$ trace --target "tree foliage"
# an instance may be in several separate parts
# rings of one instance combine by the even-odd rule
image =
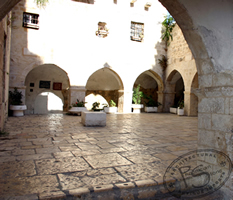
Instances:
[[[162,40],[166,41],[167,45],[171,44],[169,42],[170,39],[173,40],[172,34],[171,34],[174,27],[176,23],[174,19],[171,15],[167,15],[162,23],[163,27]]]
[[[36,4],[41,7],[47,6],[45,5],[50,1],[48,0],[35,0]]]

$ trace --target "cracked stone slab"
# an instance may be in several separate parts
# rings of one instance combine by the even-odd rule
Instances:
[[[57,179],[55,175],[45,175],[47,176],[43,176],[23,177],[19,177],[9,180],[4,181],[0,181],[0,189],[1,187],[0,194],[0,198],[1,200],[4,196],[7,200],[9,197],[16,196],[21,196],[29,194],[42,193],[53,191],[59,191],[59,185]]]
[[[152,156],[148,154],[140,154],[142,155],[127,156],[126,158],[134,163],[137,163],[135,164],[139,163],[154,162],[156,162],[154,161],[160,162],[160,159],[159,159],[154,156]]]
[[[5,179],[22,176],[29,176],[36,175],[35,165],[33,161],[16,161],[12,162],[0,163],[0,181]]]
[[[88,169],[90,169],[89,165],[88,164],[83,158],[77,157],[66,157],[68,158],[52,159],[48,159],[36,161],[35,160],[38,172],[40,175],[51,174],[61,173],[70,172],[80,171]]]
[[[79,188],[85,186],[85,183],[82,182],[79,177],[72,173],[73,174],[58,174],[58,176],[60,183],[62,187],[62,190],[69,190]]]
[[[108,184],[115,183],[126,182],[126,179],[125,179],[121,176],[118,174],[111,174],[107,175],[100,175],[93,177],[83,176],[85,177],[81,178],[82,182],[84,182],[88,187],[93,186],[103,185]]]
[[[132,163],[118,154],[119,153],[109,153],[109,154],[91,155],[87,156],[83,156],[86,161],[94,168],[97,169],[95,168],[111,167],[125,165],[131,165]]]
[[[166,172],[165,171],[166,167],[161,163],[145,163],[141,164],[138,164],[126,166],[115,167],[116,170],[128,181],[133,181],[150,179],[154,179],[155,180]],[[164,170],[164,172],[161,171]]]

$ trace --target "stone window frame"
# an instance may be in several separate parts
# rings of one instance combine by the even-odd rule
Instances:
[[[144,23],[131,21],[131,26],[130,39],[133,41],[142,42],[144,38]]]
[[[27,12],[23,12],[23,27],[27,28],[38,29],[39,29],[39,14],[31,13]]]

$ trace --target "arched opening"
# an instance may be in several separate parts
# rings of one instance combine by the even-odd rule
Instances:
[[[86,90],[87,88],[85,101],[88,103],[86,105],[89,109],[91,102],[107,103],[107,104],[112,100],[116,103],[119,112],[123,112],[123,100],[122,92],[120,92],[124,89],[123,84],[120,77],[112,70],[108,68],[102,68],[93,73],[89,78],[86,85]]]
[[[42,113],[46,111],[45,109],[46,107],[46,101],[49,102],[51,108],[50,101],[46,100],[46,98],[48,99],[53,98],[57,99],[51,94],[53,94],[63,101],[63,106],[62,110],[67,112],[68,108],[69,98],[70,98],[69,91],[70,84],[69,83],[69,79],[66,72],[57,66],[52,64],[46,64],[37,67],[31,70],[26,77],[25,81],[26,91],[26,101],[27,109],[26,114],[36,114],[42,112]],[[44,102],[42,106],[38,99],[40,99]],[[42,109],[43,107],[43,112],[39,110],[40,106]],[[49,95],[45,95],[45,93],[49,93]]]
[[[151,70],[147,70],[139,75],[135,81],[134,84],[133,88],[136,88],[140,83],[140,91],[142,91],[145,96],[150,97],[154,100],[154,101],[159,102],[162,104],[163,98],[161,95],[163,93],[159,93],[163,90],[163,83],[161,78],[158,74]],[[144,107],[146,103],[146,99],[144,97],[142,102],[144,105]]]
[[[175,106],[177,107],[180,105],[178,105],[180,101],[184,100],[184,92],[185,90],[184,83],[183,79],[181,75],[177,70],[173,70],[168,77],[166,83],[166,90],[165,107],[165,111],[169,111],[169,109],[171,106]]]
[[[57,113],[61,113],[63,110],[63,102],[61,98],[60,98],[56,95],[51,92],[44,92],[36,96],[34,107],[34,114],[40,114]]]

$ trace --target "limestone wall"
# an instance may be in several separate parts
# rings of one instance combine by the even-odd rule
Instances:
[[[195,75],[197,74],[197,70],[195,60],[192,55],[192,54],[184,37],[181,30],[177,24],[172,31],[173,39],[167,49],[168,66],[165,72],[165,84],[166,82],[165,91],[165,111],[168,111],[169,107],[174,103],[173,101],[175,93],[175,86],[181,76],[183,80],[184,84],[184,90],[185,112],[186,115],[197,115],[197,96],[196,98],[193,92],[193,89],[198,87],[198,78],[194,79]],[[196,108],[191,107],[191,103],[192,101],[192,106]]]
[[[13,25],[12,46],[14,46],[11,52],[11,87],[17,86],[21,87],[25,85],[25,78],[30,71],[36,67],[45,64],[54,64],[67,72],[70,82],[70,86],[77,87],[85,87],[89,77],[96,71],[105,67],[112,68],[121,79],[123,83],[125,92],[124,101],[128,102],[124,109],[131,107],[131,94],[134,83],[138,76],[143,72],[147,70],[151,70],[157,73],[161,77],[163,72],[158,64],[158,58],[165,53],[164,48],[164,44],[161,40],[161,22],[163,21],[166,11],[160,3],[155,0],[150,8],[145,9],[146,0],[137,1],[130,5],[130,1],[120,0],[116,2],[108,0],[96,0],[94,4],[89,4],[72,1],[59,0],[50,0],[48,5],[44,8],[38,8],[33,0],[22,1],[13,9],[13,14],[14,20]],[[22,27],[23,11],[39,14],[39,30],[31,29]],[[144,35],[143,42],[130,41],[130,33],[131,21],[144,23]],[[103,38],[96,36],[99,22],[105,22],[109,33],[107,37]]]
[[[0,130],[4,129],[4,124],[7,118],[8,114],[8,96],[9,80],[9,76],[10,56],[10,52],[11,34],[11,30],[10,26],[11,22],[11,13],[10,13],[1,21],[0,22],[0,81]]]

